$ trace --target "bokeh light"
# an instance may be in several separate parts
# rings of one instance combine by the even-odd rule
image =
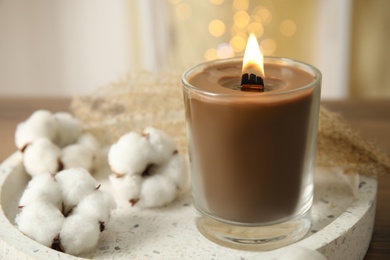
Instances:
[[[215,43],[204,50],[203,56],[206,61],[233,57],[239,55],[243,55],[249,34],[253,33],[258,40],[260,47],[264,55],[274,55],[278,47],[276,42],[277,36],[270,38],[264,37],[266,30],[270,29],[274,31],[275,25],[269,24],[273,22],[273,16],[271,12],[272,5],[268,6],[267,3],[260,4],[246,0],[207,0],[208,3],[213,9],[231,7],[232,16],[228,17],[218,15],[218,13],[210,14],[210,21],[207,25],[209,34],[219,39],[214,39]],[[170,4],[175,5],[177,17],[182,20],[195,19],[194,12],[192,8],[193,2],[188,0],[167,0]],[[274,19],[279,23],[279,30],[275,33],[279,33],[285,37],[291,37],[295,35],[297,31],[297,26],[296,22],[285,17],[281,21],[279,16]]]
[[[218,58],[222,59],[231,58],[229,57],[234,57],[234,52],[231,46],[227,43],[221,43],[217,48],[217,54]]]
[[[218,59],[217,50],[212,48],[213,49],[210,49],[206,50],[205,55],[204,53],[204,57],[206,61],[210,61],[213,60]]]
[[[291,37],[296,33],[297,27],[295,22],[291,20],[285,20],[281,23],[279,28],[281,33],[286,37]]]
[[[247,36],[245,37],[241,35],[238,34],[231,38],[230,43],[231,46],[236,53],[244,51],[245,47],[246,47],[246,40]]]
[[[234,24],[233,24],[230,30],[231,35],[233,36],[237,34],[246,33],[246,31],[247,31],[245,27],[240,27]]]
[[[263,54],[264,55],[273,55],[277,48],[277,44],[276,44],[275,40],[268,38],[266,39],[265,39],[260,43],[260,47]]]
[[[233,3],[233,9],[237,11],[241,11],[239,10],[246,11],[248,9],[249,5],[249,1],[247,0],[234,0]]]
[[[210,34],[216,37],[222,36],[225,32],[225,25],[221,20],[215,19],[210,22],[208,28]]]
[[[272,19],[272,15],[268,8],[267,8],[263,6],[259,6],[255,8],[253,13],[254,15],[254,19],[258,22],[260,22],[263,26],[268,24],[270,23]]]
[[[249,33],[254,33],[256,37],[257,38],[261,37],[263,35],[264,31],[264,29],[261,23],[257,22],[253,22],[248,25],[248,33],[251,34]]]
[[[233,18],[234,24],[239,27],[241,27],[243,28],[248,26],[250,19],[250,17],[248,13],[244,11],[238,11],[234,14]]]

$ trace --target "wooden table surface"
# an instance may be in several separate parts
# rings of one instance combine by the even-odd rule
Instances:
[[[345,100],[341,101],[327,101],[322,103],[333,111],[341,113],[355,130],[357,130],[362,136],[375,142],[380,149],[390,155],[390,100]],[[43,99],[19,98],[0,98],[0,134],[1,138],[0,149],[0,163],[17,149],[14,144],[14,131],[16,126],[19,122],[24,120],[34,111],[38,109],[47,109],[54,112],[59,111],[69,111],[70,99],[59,99],[47,98]],[[390,172],[389,175],[380,177],[378,183],[377,205],[376,214],[375,225],[371,243],[365,259],[390,259]]]

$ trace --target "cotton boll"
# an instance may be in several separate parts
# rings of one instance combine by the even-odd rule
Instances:
[[[141,134],[135,132],[131,132],[121,137],[116,143],[111,146],[108,156],[108,160],[112,170],[115,174],[110,176],[110,180],[117,195],[122,199],[124,199],[133,205],[136,204],[142,207],[156,207],[165,205],[174,200],[178,190],[184,190],[188,183],[188,177],[187,166],[184,157],[178,154],[176,148],[174,141],[166,134],[162,131],[149,127],[144,130]]]
[[[115,202],[112,196],[107,192],[100,190],[95,190],[80,201],[78,205],[73,209],[72,214],[76,214],[83,215],[91,217],[91,219],[95,219],[99,222],[104,224],[108,222],[110,216],[110,212],[116,208]]]
[[[38,110],[33,113],[27,120],[19,124],[16,129],[15,134],[15,143],[19,150],[23,149],[27,145],[32,143],[38,138],[44,138],[53,139],[55,135],[56,131],[56,126],[55,121],[50,111],[42,110]]]
[[[56,134],[54,138],[54,141],[58,146],[63,147],[76,142],[77,138],[81,135],[82,130],[82,126],[81,122],[70,114],[66,112],[59,112],[54,114],[54,116],[57,126],[57,130]]]
[[[119,178],[115,175],[110,175],[109,179],[115,191],[115,193],[120,200],[123,200],[127,202],[133,201],[134,202],[138,201],[140,196],[141,187],[143,179],[140,175],[123,175],[123,176]]]
[[[93,151],[92,151],[86,147],[80,144],[71,144],[62,149],[61,154],[61,162],[63,163],[64,169],[67,169],[79,167],[84,168],[88,170],[90,170],[92,166],[94,157]]]
[[[155,175],[145,179],[142,184],[141,193],[140,199],[137,205],[141,207],[158,207],[163,206],[171,202],[175,199],[176,193],[176,185],[168,178],[164,176],[160,175]]]
[[[178,153],[176,154],[175,154],[170,158],[168,162],[161,166],[158,172],[162,175],[167,177],[174,182],[177,188],[181,191],[185,190],[188,187],[189,181],[188,169],[185,157]]]
[[[60,232],[64,221],[64,217],[59,209],[54,206],[53,205],[41,202],[35,202],[37,203],[32,203],[25,206],[20,213],[16,216],[15,221],[18,229],[23,233],[34,240],[46,246],[50,247],[53,240]]]
[[[19,202],[19,206],[23,207],[32,203],[38,202],[50,204],[55,206],[60,209],[61,208],[62,200],[60,187],[54,179],[53,175],[49,173],[45,173],[36,176],[31,179],[28,184]]]
[[[131,132],[124,135],[119,139],[117,143],[113,144],[110,148],[108,155],[108,161],[112,171],[116,173],[123,174],[142,174],[148,164],[150,156],[152,152],[152,148],[147,138],[135,132]]]
[[[61,188],[63,201],[65,207],[64,212],[66,214],[84,198],[95,190],[97,186],[95,179],[90,175],[88,171],[83,168],[71,168],[60,172],[55,175],[55,179]]]
[[[104,153],[104,156],[102,155],[104,151],[103,150],[100,143],[92,134],[88,133],[83,133],[83,134],[79,136],[76,143],[81,145],[89,149],[93,155],[92,160],[92,164],[90,168],[91,171],[95,171],[104,167],[105,169],[107,166],[107,153]]]
[[[159,164],[168,160],[176,150],[176,146],[172,138],[162,131],[151,127],[147,127],[143,132],[143,133],[147,138],[153,148],[152,153],[149,157],[152,163]]]
[[[100,144],[99,142],[92,134],[88,133],[84,133],[80,135],[77,140],[76,143],[81,145],[87,148],[92,151],[92,152],[95,156],[100,150]]]
[[[92,251],[96,247],[98,243],[100,233],[99,224],[96,220],[90,217],[82,215],[76,214],[72,214],[66,218],[63,224],[62,228],[60,232],[60,241],[65,253],[76,255],[83,253],[87,253]]]
[[[46,138],[37,138],[33,143],[28,146],[24,152],[23,157],[23,162],[27,173],[32,176],[36,176],[36,175],[48,172],[51,173],[56,173],[60,167],[59,163],[60,153],[60,149],[56,145],[52,143],[52,141]]]

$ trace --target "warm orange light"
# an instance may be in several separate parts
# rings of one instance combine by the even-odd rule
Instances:
[[[242,74],[246,73],[250,74],[254,74],[264,79],[265,76],[264,71],[264,59],[263,55],[260,50],[257,40],[254,34],[252,33],[249,38],[246,47],[243,61]]]

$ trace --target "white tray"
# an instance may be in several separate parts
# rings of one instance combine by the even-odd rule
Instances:
[[[110,221],[102,235],[97,249],[92,253],[81,257],[100,259],[273,259],[285,253],[294,246],[298,246],[318,251],[330,259],[363,259],[370,242],[374,224],[377,184],[375,179],[362,176],[349,179],[349,184],[356,182],[359,186],[354,197],[346,182],[340,180],[340,174],[335,170],[317,170],[315,178],[315,198],[312,213],[313,224],[310,232],[304,239],[292,245],[276,250],[265,252],[259,252],[241,251],[222,247],[211,242],[202,236],[197,230],[194,223],[194,211],[189,193],[183,195],[169,206],[159,209],[143,210],[127,207],[120,207],[114,212]],[[39,244],[20,233],[13,225],[19,199],[29,179],[23,168],[19,153],[15,153],[0,165],[0,259],[78,259],[72,256],[55,251]],[[101,179],[104,188],[108,188],[108,183],[105,179]]]

